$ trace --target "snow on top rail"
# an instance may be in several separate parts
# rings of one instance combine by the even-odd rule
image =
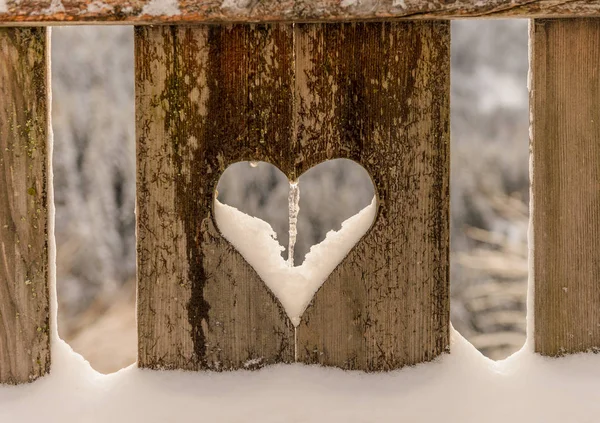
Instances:
[[[32,25],[97,24],[119,23],[126,24],[205,23],[234,22],[295,22],[400,19],[441,19],[518,17],[523,18],[600,17],[600,2],[585,0],[409,0],[93,0],[0,0],[0,26]]]

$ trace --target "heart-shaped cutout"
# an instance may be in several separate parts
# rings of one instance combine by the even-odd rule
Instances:
[[[287,260],[281,254],[287,249],[279,243],[276,233],[271,225],[260,218],[251,216],[229,205],[222,203],[215,195],[214,214],[217,225],[221,233],[239,252],[254,269],[268,287],[278,299],[295,327],[300,323],[300,319],[313,297],[331,273],[343,260],[360,239],[365,235],[375,220],[377,207],[374,195],[368,205],[357,213],[343,221],[339,230],[330,230],[322,241],[312,246],[301,265],[293,266],[293,261]],[[288,249],[293,251],[293,227],[298,216],[298,193],[303,192],[313,192],[319,189],[315,182],[330,189],[337,182],[339,190],[348,190],[347,195],[356,195],[355,187],[357,180],[362,179],[360,185],[364,185],[365,179],[373,187],[370,177],[364,168],[355,162],[349,160],[339,159],[325,163],[338,162],[336,171],[325,171],[323,175],[316,175],[319,167],[327,168],[323,163],[313,168],[301,176],[298,183],[289,183],[289,200],[288,207],[292,242],[288,244]],[[228,177],[237,179],[241,176],[247,185],[254,183],[248,181],[248,176],[236,172]],[[269,189],[276,189],[278,185],[271,183]],[[223,179],[230,169],[229,167],[221,177]],[[265,163],[260,166],[273,166]]]

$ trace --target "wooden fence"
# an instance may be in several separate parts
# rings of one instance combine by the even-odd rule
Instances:
[[[600,349],[600,61],[600,3],[582,0],[565,2],[552,0],[420,1],[345,2],[326,0],[240,2],[215,0],[168,2],[167,14],[156,14],[152,0],[66,1],[8,0],[0,19],[0,383],[21,383],[34,380],[50,371],[49,216],[48,176],[51,172],[49,97],[49,39],[46,24],[122,22],[135,25],[136,134],[137,146],[138,366],[156,369],[227,370],[298,361],[368,371],[388,370],[428,361],[449,350],[449,158],[450,18],[507,16],[531,18],[531,139],[533,202],[534,349],[549,356]],[[346,157],[359,163],[370,173],[376,189],[377,211],[374,225],[326,280],[295,329],[277,300],[252,268],[217,230],[212,207],[216,182],[229,163],[258,159],[274,164],[293,180],[320,161]]]

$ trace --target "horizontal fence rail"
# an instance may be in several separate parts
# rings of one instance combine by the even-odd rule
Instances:
[[[539,0],[334,2],[329,0],[244,2],[240,1],[18,1],[8,0],[0,15],[0,26],[75,23],[173,24],[135,28],[136,137],[137,159],[138,366],[153,369],[225,370],[257,368],[269,364],[299,362],[379,372],[428,361],[449,350],[449,163],[450,23],[442,20],[395,22],[339,22],[351,20],[438,19],[470,17],[563,17],[533,20],[531,27],[531,124],[534,315],[533,338],[536,353],[552,356],[600,349],[599,217],[600,207],[600,17],[600,2]],[[51,173],[48,28],[7,28],[0,28],[0,383],[25,383],[50,371],[50,290],[48,177]],[[351,158],[371,174],[376,193],[377,212],[374,224],[318,290],[297,328],[256,272],[215,226],[213,203],[216,184],[228,164],[246,160],[270,161],[293,180],[314,165],[332,158]]]
[[[262,0],[257,2],[244,0],[106,0],[101,2],[85,0],[6,0],[5,11],[0,9],[0,25],[64,24],[105,24],[109,23],[132,24],[248,22],[280,22],[287,21],[310,22],[335,22],[353,20],[428,19],[499,18],[515,17],[522,18],[600,17],[600,2],[593,0],[490,0],[483,1],[465,0],[448,1],[444,0],[365,0]]]

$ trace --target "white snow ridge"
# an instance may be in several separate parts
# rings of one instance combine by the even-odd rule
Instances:
[[[330,231],[322,242],[313,246],[300,266],[290,267],[280,254],[284,249],[276,239],[276,233],[268,223],[258,218],[247,215],[233,207],[223,204],[216,200],[214,207],[217,224],[222,234],[243,256],[279,300],[294,325],[298,326],[302,315],[314,295],[337,265],[343,260],[352,248],[369,229],[374,220],[376,211],[376,202],[374,198],[371,204],[355,215],[344,221],[339,231]]]
[[[270,366],[260,370],[217,373],[211,372],[153,371],[137,369],[134,365],[108,376],[97,373],[62,341],[54,342],[51,374],[33,383],[19,386],[0,386],[0,423],[32,422],[49,423],[163,423],[168,422],[259,423],[397,423],[401,422],[420,423],[448,422],[453,423],[596,423],[600,414],[600,354],[582,354],[558,359],[544,358],[525,348],[505,361],[495,362],[484,357],[456,332],[452,330],[451,352],[436,361],[387,373],[368,374],[299,364]]]

